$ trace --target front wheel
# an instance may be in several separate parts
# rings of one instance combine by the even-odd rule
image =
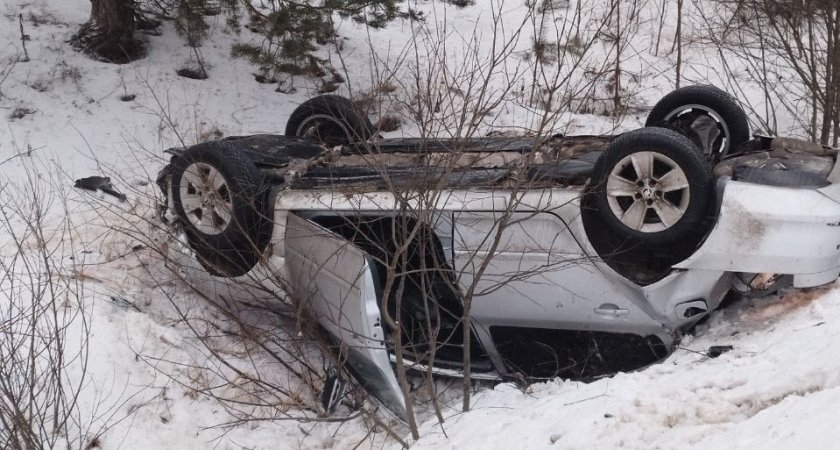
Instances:
[[[218,276],[234,277],[247,273],[258,261],[270,238],[273,223],[268,214],[268,190],[255,164],[236,149],[221,142],[207,142],[191,147],[173,161],[170,183],[173,209],[182,222],[190,245],[193,249],[199,262],[211,273]]]

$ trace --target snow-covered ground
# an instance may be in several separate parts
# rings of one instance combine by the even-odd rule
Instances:
[[[17,201],[33,186],[39,186],[53,202],[47,210],[45,229],[59,232],[69,222],[73,230],[56,234],[50,245],[61,250],[55,261],[85,285],[81,297],[67,308],[83,307],[90,329],[88,373],[79,407],[95,426],[110,426],[99,438],[100,449],[165,449],[386,448],[399,446],[379,429],[373,434],[361,418],[344,423],[300,422],[292,404],[285,406],[288,416],[225,426],[233,419],[216,401],[194,390],[213,384],[210,351],[226,352],[235,361],[242,343],[221,335],[210,350],[182,320],[182,313],[214,323],[197,333],[218,333],[230,324],[162,264],[153,244],[166,237],[154,234],[154,177],[165,161],[161,150],[213,136],[281,132],[292,109],[314,93],[313,81],[297,78],[295,94],[275,93],[276,85],[255,83],[251,64],[230,57],[230,44],[238,39],[256,39],[247,31],[235,36],[221,16],[208,17],[209,36],[200,50],[211,78],[199,81],[178,77],[174,71],[192,63],[192,53],[170,24],[163,24],[161,36],[146,36],[148,57],[122,67],[93,61],[73,51],[67,42],[75,29],[88,18],[88,0],[9,0],[0,5],[0,116],[0,184],[3,203]],[[840,448],[833,407],[840,399],[840,360],[833,339],[840,339],[840,291],[828,288],[730,304],[684,339],[679,350],[659,365],[586,384],[559,380],[532,385],[524,391],[509,383],[478,391],[471,413],[457,412],[458,396],[448,393],[444,424],[431,417],[422,426],[417,448],[756,448]],[[350,22],[341,22],[342,56],[350,83],[338,92],[362,92],[383,79],[382,68],[400,66],[391,82],[403,88],[393,95],[413,95],[408,80],[413,68],[447,62],[453,73],[470,59],[469,47],[484,55],[491,50],[495,17],[503,17],[505,39],[512,39],[511,30],[526,18],[522,2],[489,2],[462,10],[435,2],[418,2],[428,19],[424,25],[396,21],[384,30],[367,31]],[[632,107],[622,121],[598,114],[561,114],[551,128],[580,133],[606,133],[638,127],[644,122],[645,108],[673,87],[673,54],[650,52],[661,28],[644,21],[658,17],[657,2],[649,2],[623,61],[626,94]],[[505,95],[506,102],[482,125],[486,128],[532,127],[541,115],[532,79],[523,74],[513,80],[516,87]],[[731,86],[716,66],[714,53],[696,45],[686,51],[685,75],[689,80]],[[536,30],[528,21],[509,60],[489,80],[491,87],[503,86],[507,75],[532,66],[525,52]],[[116,188],[129,195],[126,203],[72,189],[73,179],[99,174],[110,175]],[[428,49],[441,35],[447,44],[446,54],[397,64],[415,46]],[[4,259],[19,251],[8,233],[23,226],[16,222],[0,231],[0,254]],[[585,65],[602,70],[611,48],[597,43]],[[713,360],[702,353],[712,345],[732,345],[734,349]],[[759,90],[745,82],[743,100],[760,106]],[[25,44],[31,60],[23,63],[19,16],[30,39]],[[587,1],[587,18],[596,18],[605,1]],[[284,370],[256,362],[251,366],[274,372],[266,378],[283,379]],[[548,23],[559,24],[575,8],[555,10]],[[670,49],[674,26],[665,26],[660,47]],[[780,130],[794,129],[793,123],[780,116]],[[417,131],[409,123],[394,135]],[[605,101],[588,109],[598,112],[610,104]],[[597,82],[594,93],[609,98]],[[82,331],[76,322],[69,333]]]

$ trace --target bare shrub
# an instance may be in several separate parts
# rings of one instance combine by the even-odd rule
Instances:
[[[128,274],[154,303],[133,303],[138,311],[175,325],[185,333],[192,346],[189,357],[172,358],[168,353],[145,347],[142,342],[130,342],[136,357],[193,398],[209,399],[217,403],[225,414],[207,431],[221,440],[230,429],[247,424],[271,421],[291,421],[337,427],[347,420],[379,420],[370,409],[340,408],[330,415],[323,409],[320,397],[330,368],[339,365],[331,359],[340,357],[317,331],[316,324],[309,319],[304,300],[288,294],[284,268],[275,264],[257,240],[241,244],[263,254],[262,262],[250,273],[232,278],[212,275],[190,244],[192,238],[185,232],[182,219],[165,210],[167,185],[155,186],[153,173],[126,175],[132,171],[99,163],[100,168],[129,199],[122,204],[108,197],[86,196],[87,209],[101,212],[93,226],[101,229],[99,240],[109,242],[138,260]],[[150,107],[158,115],[169,140],[178,140],[185,146],[218,138],[221,133],[202,112],[168,109],[162,102]],[[132,142],[134,161],[124,162],[131,167],[149,166],[148,160],[156,160],[158,169],[165,164],[158,151],[145,148],[141,142]],[[351,391],[343,400],[354,405],[358,391]],[[157,101],[166,95],[149,87],[151,97]],[[107,264],[97,271],[107,271]]]
[[[778,129],[777,109],[788,112],[798,126],[808,137],[825,145],[840,143],[840,56],[840,3],[818,0],[715,0],[725,14],[709,15],[700,10],[709,40],[718,46],[721,60],[732,59],[734,63],[745,63],[749,69],[745,74],[739,70],[737,75],[745,75],[763,91],[764,103],[755,110],[763,127],[772,133]],[[734,80],[738,65],[725,63],[722,68],[726,76]]]
[[[75,242],[72,220],[59,218],[49,212],[66,208],[66,196],[54,194],[62,191],[53,179],[43,182],[29,163],[22,184],[8,183],[0,186],[2,201],[0,205],[0,281],[0,448],[26,450],[60,448],[87,449],[103,435],[117,417],[121,399],[108,399],[106,395],[92,405],[81,406],[80,400],[90,388],[88,376],[90,321],[84,277],[78,264],[81,253]]]

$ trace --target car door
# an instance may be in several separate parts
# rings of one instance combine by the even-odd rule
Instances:
[[[293,214],[288,215],[285,234],[285,252],[290,294],[308,306],[308,311],[334,342],[339,343],[349,369],[357,381],[388,408],[400,417],[405,418],[405,401],[391,365],[385,342],[385,335],[379,309],[379,296],[374,263],[367,254],[343,238],[312,222]]]
[[[596,267],[595,259],[587,255],[581,246],[582,229],[575,216],[577,211],[570,206],[563,210],[528,212],[513,212],[508,220],[510,225],[505,228],[494,245],[501,213],[497,211],[458,211],[454,215],[453,257],[455,270],[461,274],[460,281],[463,289],[476,282],[472,312],[476,322],[491,326],[497,325],[542,328],[569,329],[586,329],[608,331],[647,330],[660,328],[632,302],[634,294],[627,286],[613,282]],[[474,276],[482,265],[487,266],[480,279],[474,281]],[[572,228],[579,228],[578,233],[573,233]],[[488,253],[494,247],[493,255]]]

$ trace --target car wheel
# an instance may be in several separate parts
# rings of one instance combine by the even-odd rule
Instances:
[[[706,233],[708,211],[712,195],[713,182],[710,168],[690,140],[674,131],[660,128],[645,128],[624,134],[615,139],[596,163],[593,171],[589,193],[593,212],[615,237],[634,245],[649,246],[659,246],[670,243],[696,241]]]
[[[350,100],[344,97],[329,94],[315,97],[303,103],[293,111],[287,123],[285,132],[286,136],[295,137],[306,137],[328,146],[342,145],[367,141],[373,134],[373,127],[366,113],[361,110]]]
[[[190,147],[173,162],[170,191],[174,210],[183,224],[189,242],[201,264],[213,275],[231,277],[245,274],[257,263],[270,238],[273,223],[268,214],[268,189],[254,163],[233,148],[217,142],[209,142]]]
[[[716,162],[730,154],[736,146],[747,142],[750,138],[749,124],[746,114],[735,99],[724,91],[712,86],[700,85],[679,88],[666,95],[653,107],[646,121],[646,127],[654,126],[672,129],[690,138],[703,152],[709,161]]]

